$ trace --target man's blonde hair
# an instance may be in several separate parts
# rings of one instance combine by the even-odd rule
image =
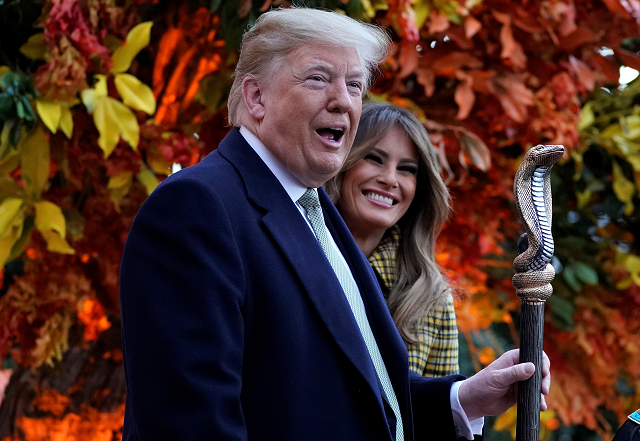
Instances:
[[[251,76],[261,81],[267,81],[273,76],[289,53],[304,45],[317,44],[330,46],[351,47],[356,48],[362,66],[367,72],[367,89],[373,81],[373,73],[377,67],[388,55],[390,44],[390,38],[383,28],[356,20],[336,12],[299,7],[286,8],[280,8],[269,11],[261,15],[254,26],[243,35],[239,59],[235,69],[233,82],[228,99],[228,120],[231,125],[239,127],[242,123],[242,116],[244,108],[242,101],[242,83],[247,76]]]

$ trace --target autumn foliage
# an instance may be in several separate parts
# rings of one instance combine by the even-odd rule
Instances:
[[[444,173],[454,196],[454,214],[438,241],[438,258],[456,289],[458,323],[462,338],[462,370],[469,375],[518,343],[519,302],[511,284],[515,243],[522,229],[513,201],[513,177],[526,149],[540,143],[564,145],[567,152],[552,174],[556,247],[554,293],[546,307],[545,348],[552,361],[553,379],[548,411],[541,415],[542,439],[608,439],[629,413],[640,406],[640,248],[638,243],[640,170],[640,81],[618,89],[620,65],[640,69],[640,2],[636,0],[575,1],[567,0],[478,0],[465,2],[420,0],[306,1],[310,7],[329,7],[388,28],[394,40],[393,54],[383,65],[369,99],[389,101],[413,110],[424,122],[439,153]],[[289,6],[288,2],[182,2],[89,0],[21,0],[0,5],[0,261],[4,265],[0,304],[0,372],[13,372],[0,407],[1,440],[119,440],[123,415],[124,387],[119,329],[118,268],[123,245],[137,208],[156,185],[176,168],[194,165],[226,135],[226,99],[242,30],[271,6]],[[487,423],[488,435],[508,438],[516,423],[514,409]]]

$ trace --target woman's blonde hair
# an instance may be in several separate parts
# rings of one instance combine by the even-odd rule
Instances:
[[[435,150],[423,125],[410,111],[387,103],[368,103],[363,106],[362,114],[353,146],[340,172],[325,184],[325,188],[332,200],[339,208],[341,187],[345,172],[366,156],[377,143],[394,127],[399,127],[407,134],[417,148],[420,156],[415,196],[408,210],[398,223],[401,230],[401,241],[397,256],[397,278],[387,300],[392,317],[403,339],[409,344],[417,342],[412,330],[415,326],[431,309],[450,295],[449,286],[439,266],[436,262],[434,253],[435,241],[450,212],[450,194],[440,174],[440,164]]]

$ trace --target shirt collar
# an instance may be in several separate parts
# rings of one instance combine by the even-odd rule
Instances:
[[[281,184],[294,203],[302,196],[307,189],[283,164],[279,162],[276,158],[266,147],[258,137],[254,135],[251,131],[244,126],[240,126],[240,133],[251,147],[275,176]]]

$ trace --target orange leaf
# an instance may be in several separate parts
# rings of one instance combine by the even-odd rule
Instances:
[[[476,19],[470,15],[465,18],[464,25],[466,38],[471,38],[482,28],[482,24]]]
[[[503,25],[500,35],[502,46],[501,58],[506,58],[511,60],[515,68],[520,69],[524,69],[526,66],[526,56],[523,51],[522,46],[514,39],[510,23],[508,23]]]
[[[444,32],[448,29],[450,25],[450,21],[446,16],[441,14],[436,10],[431,13],[429,17],[428,29],[430,34],[435,34],[440,32]]]
[[[625,8],[620,0],[603,0],[603,2],[609,10],[615,14],[619,14],[624,18],[626,18],[630,16],[629,11]]]
[[[415,71],[418,65],[419,55],[415,44],[407,40],[403,40],[401,46],[399,59],[400,69],[396,76],[399,80],[405,78]]]
[[[475,69],[483,67],[482,61],[466,52],[453,52],[436,60],[432,63],[431,67],[438,75],[454,77],[456,71],[464,67]]]
[[[178,43],[182,40],[183,34],[183,30],[178,28],[169,28],[163,35],[158,46],[158,52],[156,56],[153,70],[152,79],[154,94],[157,99],[164,85],[164,72],[175,52]]]
[[[487,94],[495,94],[496,92],[491,79],[495,76],[495,71],[476,71],[468,71],[467,74],[472,79],[472,83],[473,89],[477,92]]]
[[[420,68],[415,71],[418,83],[424,86],[425,96],[430,97],[432,96],[435,90],[435,74],[433,70],[429,69],[424,69]]]
[[[574,74],[578,79],[585,87],[589,91],[593,90],[595,86],[595,79],[592,71],[585,63],[571,55],[570,54],[569,59]]]
[[[464,74],[461,70],[459,75],[463,81],[457,86],[454,95],[454,99],[458,107],[458,112],[455,118],[462,120],[467,118],[473,107],[475,102],[475,94],[472,87],[472,79]]]

